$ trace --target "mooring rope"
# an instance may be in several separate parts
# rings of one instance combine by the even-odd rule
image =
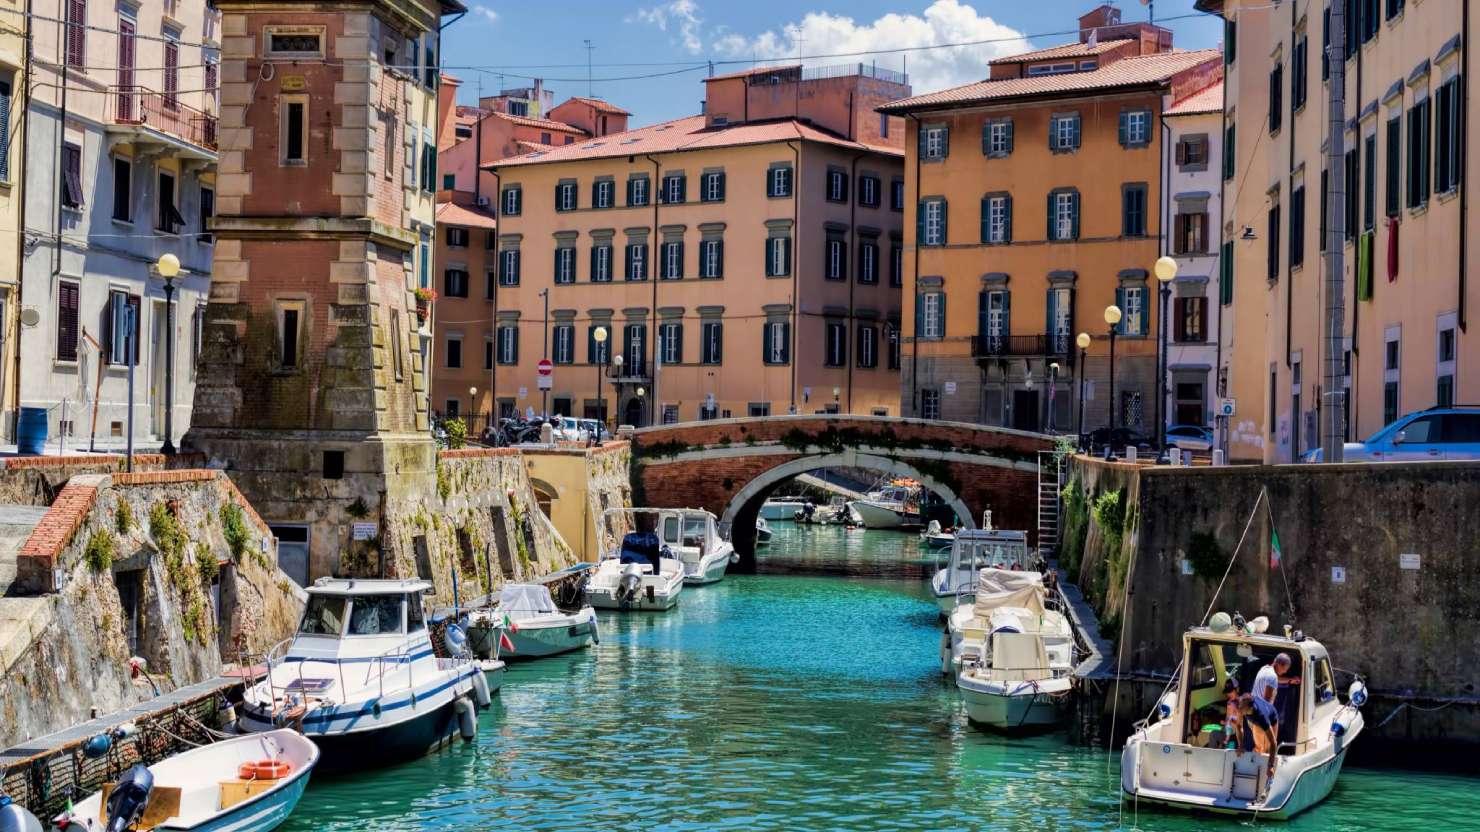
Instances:
[[[1245,526],[1238,543],[1231,555],[1223,576],[1199,625],[1204,626],[1210,617],[1235,562],[1256,516],[1261,502],[1265,501],[1267,492],[1266,487],[1262,487],[1256,499],[1256,503]]]

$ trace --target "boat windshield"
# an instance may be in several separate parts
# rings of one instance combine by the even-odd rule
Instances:
[[[322,595],[310,594],[299,630],[300,634],[339,637],[343,631],[346,598],[338,595]]]
[[[366,595],[351,597],[352,602],[349,635],[381,635],[402,633],[401,610],[403,599],[400,595]]]

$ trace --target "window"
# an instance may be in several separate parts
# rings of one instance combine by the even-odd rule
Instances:
[[[1440,85],[1435,92],[1434,191],[1441,194],[1456,190],[1459,186],[1463,143],[1460,79],[1457,75]]]
[[[10,126],[13,97],[13,76],[9,75],[0,76],[0,181],[10,181],[10,144],[11,130]]]
[[[514,365],[518,363],[518,329],[516,325],[506,325],[498,326],[497,333],[497,362],[502,365]]]
[[[831,168],[827,173],[826,200],[832,202],[847,202],[849,189],[848,172]]]
[[[1049,144],[1051,151],[1057,153],[1072,152],[1080,146],[1081,132],[1081,121],[1078,113],[1057,115],[1051,116],[1049,124]],[[1126,114],[1122,114],[1122,119]]]
[[[163,57],[163,104],[166,110],[175,111],[179,108],[178,96],[179,88],[179,32],[165,27],[164,32]]]
[[[67,362],[76,362],[80,329],[79,325],[80,309],[80,284],[62,281],[58,284],[56,360]]]
[[[679,204],[685,202],[686,196],[686,177],[680,173],[668,174],[663,177],[663,184],[662,199],[665,204]]]
[[[467,228],[458,226],[446,226],[446,241],[448,246],[466,248],[469,244],[469,232]]]
[[[461,336],[454,336],[446,339],[445,350],[445,367],[451,369],[460,369],[462,366],[462,340]]]
[[[1175,230],[1174,245],[1176,254],[1198,254],[1206,252],[1208,216],[1205,210],[1200,212],[1183,212],[1177,214],[1174,221]]]
[[[550,132],[540,132],[540,144],[547,145],[552,145],[552,138]]]
[[[1289,249],[1289,264],[1292,269],[1299,266],[1303,265],[1305,241],[1305,188],[1303,184],[1291,191],[1289,226],[1290,230]]]
[[[627,206],[632,207],[641,207],[649,204],[649,179],[645,176],[634,176],[627,181]]]
[[[920,245],[933,246],[940,246],[946,244],[947,203],[943,198],[933,198],[920,201],[918,216],[918,237]]]
[[[1231,305],[1233,298],[1234,279],[1233,246],[1232,240],[1221,244],[1219,258],[1219,295],[1220,305],[1226,306]]]
[[[660,353],[662,364],[682,364],[683,326],[678,322],[664,322],[659,327]]]
[[[1302,109],[1306,104],[1308,93],[1308,38],[1303,30],[1294,42],[1291,55],[1291,111],[1292,115]]]
[[[992,158],[1002,158],[1010,155],[1013,149],[1013,121],[1009,119],[997,119],[986,122],[983,132],[983,153]]]
[[[703,174],[701,178],[701,201],[708,202],[717,202],[725,199],[725,174],[720,171],[711,171]]]
[[[322,31],[305,31],[303,27],[283,27],[269,26],[264,29],[265,43],[265,52],[268,57],[322,57]]]
[[[715,320],[701,323],[701,363],[707,365],[718,365],[722,363],[723,349],[723,322]]]
[[[1174,340],[1179,343],[1200,343],[1207,340],[1207,298],[1200,296],[1175,298],[1175,319]]]
[[[1330,44],[1330,10],[1328,6],[1323,9],[1322,30],[1322,47],[1321,52],[1322,68],[1321,75],[1323,82],[1329,80],[1330,66],[1329,48]],[[1348,20],[1348,31],[1351,30],[1350,20]]]
[[[80,210],[84,203],[83,195],[81,165],[81,146],[65,142],[62,148],[61,200],[64,207],[75,210]]]
[[[467,298],[469,290],[469,273],[463,269],[449,268],[444,271],[444,292],[448,297]]]
[[[857,339],[857,364],[858,368],[871,369],[877,367],[878,330],[875,326],[868,324],[862,324],[858,326]]]
[[[892,370],[899,370],[901,365],[901,341],[898,323],[888,323],[885,328],[887,369]]]
[[[516,286],[520,284],[521,274],[521,251],[516,248],[509,248],[501,251],[499,257],[499,286]]]
[[[858,260],[858,282],[865,284],[874,284],[878,282],[878,256],[879,248],[876,239],[866,239],[859,243]]]
[[[506,216],[520,216],[522,209],[522,187],[517,185],[505,186],[501,195],[502,212]]]
[[[1123,200],[1122,236],[1129,237],[1141,237],[1146,236],[1147,218],[1147,186],[1143,184],[1136,184],[1123,186],[1122,194]]]
[[[791,272],[791,239],[787,237],[771,237],[766,239],[766,276],[773,277],[788,276]]]
[[[1143,286],[1125,286],[1117,288],[1117,305],[1122,309],[1123,315],[1121,322],[1117,326],[1117,332],[1120,336],[1137,337],[1147,335],[1146,295],[1148,290]]]
[[[923,161],[939,161],[945,158],[948,153],[948,127],[938,125],[921,128],[919,138],[919,155]]]
[[[592,324],[588,329],[588,340],[587,347],[588,363],[595,365],[604,365],[608,363],[610,358],[610,352],[612,328],[608,323]],[[608,340],[598,341],[595,336],[598,330],[604,331],[608,335]]]
[[[1149,111],[1143,109],[1123,111],[1119,114],[1118,137],[1121,145],[1126,148],[1143,147],[1150,144],[1150,129],[1151,115]]]
[[[937,420],[941,418],[940,401],[940,390],[933,388],[922,388],[920,392],[921,398],[921,418],[929,420]]]
[[[307,125],[307,98],[302,96],[285,97],[281,98],[280,107],[281,131],[281,163],[287,165],[306,165]]]
[[[763,362],[768,365],[785,365],[789,363],[790,333],[790,323],[786,321],[768,321],[763,326]]]
[[[1283,103],[1283,64],[1277,62],[1269,74],[1269,95],[1268,126],[1271,134],[1277,133],[1282,125]]]
[[[1224,21],[1224,55],[1225,63],[1230,65],[1236,60],[1237,42],[1237,21],[1231,18]]]
[[[614,203],[614,182],[610,180],[599,180],[593,183],[592,200],[592,207],[599,209],[611,208]]]
[[[639,281],[646,280],[648,276],[647,267],[647,261],[648,247],[646,243],[629,243],[626,247],[625,279],[629,281]]]
[[[1049,334],[1052,339],[1050,350],[1053,355],[1071,355],[1073,339],[1073,290],[1068,287],[1055,287],[1048,290],[1047,299]]]
[[[722,278],[724,270],[723,239],[713,238],[702,240],[700,244],[700,263],[699,277],[704,278]]]
[[[846,326],[840,322],[826,322],[825,327],[825,340],[824,365],[828,367],[841,367],[846,365],[847,357]]]
[[[1386,5],[1386,12],[1385,16],[1387,20],[1391,20],[1403,12],[1404,4],[1404,0],[1387,0]]]
[[[156,230],[169,234],[178,234],[185,223],[177,207],[176,177],[174,173],[161,170],[158,174],[158,187],[157,196],[158,214],[156,220]]]
[[[577,184],[573,182],[561,182],[555,186],[555,210],[559,212],[574,211],[577,207]]]
[[[66,22],[67,26],[65,56],[66,66],[81,69],[85,67],[85,46],[87,38],[86,21],[86,0],[66,0]]]
[[[1235,171],[1235,159],[1237,147],[1235,125],[1230,114],[1229,122],[1226,127],[1222,151],[1223,161],[1222,176],[1225,181],[1233,179]]]
[[[919,336],[924,339],[938,340],[944,338],[945,332],[945,293],[940,291],[931,291],[920,294],[919,327]]]
[[[767,195],[772,198],[785,197],[790,197],[792,193],[792,168],[788,166],[775,166],[768,171],[767,182]]]
[[[489,301],[494,300],[496,289],[498,282],[498,276],[495,269],[488,269],[485,273],[485,284],[484,299]]]
[[[1386,122],[1386,163],[1385,204],[1387,216],[1396,217],[1400,212],[1402,196],[1401,191],[1402,139],[1401,116],[1395,115]]]
[[[667,280],[676,280],[684,277],[684,245],[682,241],[668,241],[661,244],[661,278]]]
[[[1379,29],[1379,0],[1360,0],[1361,9],[1359,16],[1362,43],[1366,43],[1375,38]],[[1352,23],[1354,27],[1359,22],[1353,19]]]
[[[201,244],[212,244],[214,236],[210,231],[210,221],[214,214],[214,189],[202,186],[199,193],[199,200],[200,232],[197,239]]]
[[[1011,241],[1011,197],[1005,194],[994,194],[983,197],[982,204],[981,231],[981,242],[988,244],[1005,244]]]
[[[1278,201],[1273,201],[1267,212],[1267,280],[1273,281],[1279,278],[1280,260],[1281,208]]]
[[[877,208],[880,204],[880,181],[877,176],[863,175],[858,178],[858,200],[860,205],[871,208]]]
[[[891,181],[891,199],[890,206],[891,210],[900,212],[904,211],[906,190],[904,181],[901,179],[895,179]]]
[[[1360,192],[1358,148],[1354,146],[1345,152],[1343,169],[1345,194],[1345,240],[1354,240],[1361,218],[1358,211]]]
[[[591,247],[591,266],[590,281],[603,283],[612,281],[612,262],[613,246],[609,240]]]
[[[747,415],[751,417],[764,417],[770,415],[770,403],[748,403]]]
[[[1206,135],[1186,136],[1177,142],[1175,149],[1175,160],[1180,169],[1187,171],[1197,171],[1206,169],[1208,161],[1208,141]]]
[[[846,278],[847,264],[846,260],[847,246],[842,234],[829,234],[825,248],[825,278],[831,280],[841,280]]]
[[[112,219],[122,222],[132,223],[132,163],[130,159],[123,157],[115,156],[113,160],[113,206]]]
[[[556,284],[567,284],[574,283],[576,279],[576,249],[570,245],[564,245],[556,248],[554,254],[554,270],[553,279]]]
[[[896,240],[891,240],[890,255],[890,273],[889,286],[898,288],[903,286],[904,271],[903,266],[903,246]]]
[[[402,350],[402,338],[400,310],[393,308],[390,312],[390,346],[395,377],[398,381],[403,379],[404,369]],[[205,310],[205,305],[198,305],[196,311],[194,356],[197,361],[201,351]]]
[[[1376,172],[1377,168],[1376,149],[1377,142],[1376,134],[1365,136],[1363,144],[1363,181],[1362,186],[1363,226],[1364,230],[1374,230],[1376,221]],[[1354,226],[1356,217],[1352,217],[1348,222]]]
[[[1048,226],[1049,232],[1048,236],[1051,241],[1066,241],[1078,239],[1079,233],[1079,193],[1072,189],[1063,189],[1050,192],[1048,199]]]
[[[300,344],[302,331],[304,307],[302,302],[278,303],[277,315],[278,329],[278,365],[280,369],[296,369],[299,365],[301,358]]]
[[[1408,114],[1408,144],[1407,167],[1408,193],[1407,205],[1411,210],[1427,204],[1430,191],[1430,101],[1425,99],[1415,104]]]
[[[1010,293],[1005,290],[986,290],[979,293],[978,326],[978,334],[981,340],[978,349],[980,355],[1001,355],[1007,352],[1007,339],[1010,334]]]

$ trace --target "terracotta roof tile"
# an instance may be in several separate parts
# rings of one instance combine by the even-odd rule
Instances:
[[[542,118],[518,116],[505,113],[493,112],[491,116],[505,120],[518,125],[566,132],[578,135],[586,135],[585,131],[572,125],[562,122]]]
[[[899,156],[903,151],[892,147],[870,145],[845,139],[812,126],[792,120],[771,121],[722,127],[706,127],[705,116],[697,115],[562,146],[541,146],[534,152],[495,162],[497,167],[615,157],[651,153],[671,152],[799,140],[822,143]]]
[[[1176,73],[1221,56],[1219,50],[1177,51],[1124,58],[1104,67],[1092,71],[985,81],[900,100],[877,108],[880,112],[900,114],[910,111],[976,104],[1016,98],[1093,92],[1108,89],[1146,85],[1165,81]]]
[[[1101,41],[1092,46],[1086,43],[1076,42],[1020,54],[1002,57],[990,61],[991,65],[1029,62],[1062,58],[1095,56],[1125,45],[1129,39],[1120,38]]]
[[[620,115],[631,115],[631,113],[609,102],[599,99],[577,96],[573,96],[569,100],[577,101],[593,107],[599,112]]]
[[[496,219],[492,214],[480,209],[476,209],[450,202],[437,205],[435,217],[437,223],[475,228],[496,229]]]
[[[1224,105],[1223,98],[1224,94],[1223,83],[1219,82],[1191,95],[1176,103],[1164,112],[1164,116],[1178,116],[1221,112]]]

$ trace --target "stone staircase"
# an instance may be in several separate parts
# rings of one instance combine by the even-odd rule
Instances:
[[[1037,503],[1037,529],[1038,551],[1045,558],[1055,558],[1059,536],[1059,506],[1063,469],[1062,461],[1054,451],[1038,451]]]

